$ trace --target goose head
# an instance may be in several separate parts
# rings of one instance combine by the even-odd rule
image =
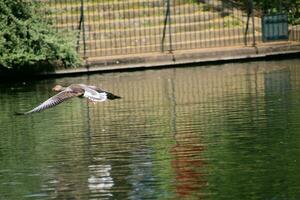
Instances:
[[[52,90],[58,92],[62,91],[66,88],[60,85],[57,85],[53,87]]]

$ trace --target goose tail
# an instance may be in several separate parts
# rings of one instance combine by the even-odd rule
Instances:
[[[120,99],[121,97],[108,92],[106,92],[107,96],[107,97],[109,100]]]
[[[18,115],[16,116],[22,115],[26,115],[26,113],[22,112],[14,112],[14,115]]]

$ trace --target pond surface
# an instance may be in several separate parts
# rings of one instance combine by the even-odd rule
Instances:
[[[0,83],[0,200],[41,199],[196,199],[244,200],[249,199],[278,200],[293,200],[300,199],[300,59],[291,60],[229,64],[214,66],[141,71],[126,73],[115,73],[101,74],[15,83]],[[15,116],[14,111],[26,111],[34,107],[52,95],[51,88],[56,84],[68,85],[72,83],[83,83],[96,85],[123,97],[123,99],[95,104],[88,103],[85,99],[73,99],[43,112],[25,116]]]

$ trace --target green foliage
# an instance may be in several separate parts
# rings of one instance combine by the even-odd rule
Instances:
[[[253,0],[254,6],[254,10],[259,12],[256,12],[256,15],[259,15],[260,18],[262,14],[269,14],[284,13],[288,14],[289,22],[291,25],[300,24],[300,0]],[[247,6],[249,1],[253,1],[251,0],[222,0],[222,2],[226,2],[235,6],[243,10],[247,10]],[[197,0],[200,1],[206,1],[204,0]]]
[[[256,10],[258,8],[259,8],[264,12],[262,13],[271,14],[280,12],[287,13],[289,17],[289,23],[292,24],[299,24],[300,22],[300,9],[299,4],[300,6],[300,0],[254,0]]]
[[[74,67],[80,64],[80,58],[76,51],[75,34],[70,33],[66,33],[62,31],[57,31],[51,26],[51,22],[43,16],[45,10],[39,2],[35,1],[11,0],[0,0],[0,66],[7,68],[11,68],[19,70],[31,65],[48,64],[52,65],[60,63],[66,66],[70,66]]]

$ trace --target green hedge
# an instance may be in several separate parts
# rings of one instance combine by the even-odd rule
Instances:
[[[57,31],[51,26],[51,22],[44,17],[45,13],[41,10],[46,10],[42,6],[42,4],[36,1],[12,0],[0,0],[0,66],[13,69],[22,70],[29,66],[46,64],[55,65],[59,64],[68,67],[75,67],[79,65],[81,61],[79,56],[76,51],[76,38],[75,33],[68,33],[61,31]]]

